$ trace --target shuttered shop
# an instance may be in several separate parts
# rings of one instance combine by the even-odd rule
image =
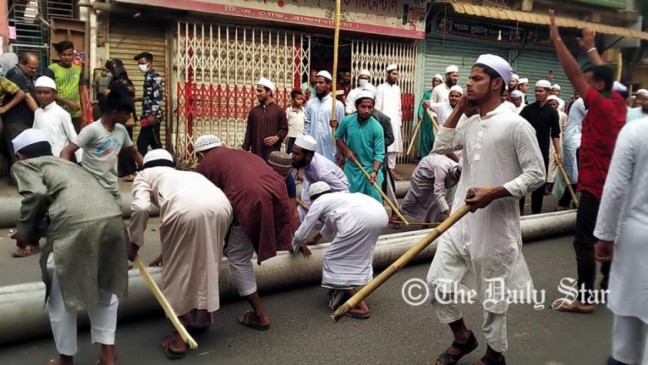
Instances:
[[[557,58],[555,53],[552,49],[547,51],[535,50],[521,50],[517,51],[517,57],[515,57],[512,66],[516,72],[521,77],[528,78],[530,83],[530,88],[526,98],[530,104],[536,100],[533,93],[535,82],[542,79],[545,79],[549,70],[553,71],[553,79],[552,84],[558,83],[561,87],[561,92],[560,96],[563,100],[567,101],[569,97],[574,92],[571,84],[565,75],[562,67]]]
[[[124,63],[130,79],[134,83],[136,91],[136,97],[142,98],[144,75],[139,69],[136,62],[133,57],[143,51],[147,51],[154,55],[154,68],[162,77],[164,81],[164,93],[165,99],[162,105],[162,109],[165,110],[165,117],[161,125],[160,133],[162,146],[166,146],[169,115],[166,107],[169,96],[169,91],[168,86],[170,81],[167,77],[165,37],[164,27],[159,25],[154,26],[149,24],[135,24],[111,23],[109,46],[109,57],[114,58],[121,59]],[[141,102],[135,103],[138,119],[141,115]],[[133,130],[135,141],[139,133],[139,125]]]

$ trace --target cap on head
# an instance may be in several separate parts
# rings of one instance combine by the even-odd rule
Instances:
[[[558,96],[554,95],[550,95],[547,97],[547,101],[549,101],[553,100],[559,103],[560,102],[560,98]]]
[[[30,145],[42,142],[49,142],[49,140],[43,131],[39,129],[30,128],[25,130],[12,140],[12,142],[15,153],[19,153],[22,149]]]
[[[508,84],[512,76],[512,69],[509,63],[501,57],[496,55],[488,54],[480,55],[475,64],[479,64],[487,66],[491,68],[497,72],[503,80],[504,84]]]
[[[647,97],[648,97],[648,90],[646,89],[638,89],[636,93],[638,96]]]
[[[194,151],[199,152],[222,146],[221,140],[217,137],[213,135],[201,135],[196,141],[194,145]]]
[[[525,94],[518,90],[513,90],[510,95],[512,99],[513,98],[522,98],[524,95]]]
[[[462,87],[458,85],[455,85],[450,88],[450,92],[452,92],[454,91],[459,93],[463,95],[463,91]]]
[[[293,160],[291,155],[281,151],[274,151],[269,154],[268,160],[268,165],[281,169],[285,169],[287,170],[291,168]]]
[[[144,165],[145,165],[150,162],[157,160],[162,160],[166,161],[173,162],[173,158],[171,154],[167,151],[164,149],[160,148],[149,151],[145,154],[143,161]]]
[[[144,58],[150,61],[151,63],[153,60],[153,55],[149,52],[143,51],[145,52],[142,52],[133,57],[134,60],[137,61],[142,58]]]
[[[364,76],[371,77],[371,74],[369,70],[367,69],[363,69],[359,72],[358,76]]]
[[[54,80],[51,78],[47,76],[41,76],[34,82],[34,87],[42,87],[49,88],[55,90],[57,90],[56,84]]]
[[[329,71],[323,70],[321,72],[320,70],[317,74],[318,77],[323,77],[328,80],[331,81],[332,81],[332,76]]]
[[[263,86],[267,88],[272,92],[274,92],[276,88],[273,82],[272,83],[269,79],[262,77],[261,77],[257,83],[258,84]]]
[[[319,181],[310,185],[308,192],[312,200],[313,195],[314,196],[319,195],[326,192],[330,192],[331,190],[330,186],[325,182],[323,181]]]
[[[530,83],[528,78],[520,78],[518,82],[519,85],[526,84]]]
[[[547,80],[540,80],[536,82],[535,87],[537,87],[549,89],[551,88],[551,83]]]
[[[551,88],[551,89],[560,90],[561,90],[561,89],[560,85],[556,83],[557,84],[552,85]]]
[[[355,105],[357,106],[365,99],[369,99],[373,101],[375,98],[375,94],[371,91],[367,89],[362,89],[358,94],[356,99],[355,101]]]
[[[388,73],[395,70],[398,70],[398,65],[396,64],[392,64],[388,65],[385,71]]]
[[[437,73],[437,75],[436,73],[433,77],[433,79],[437,79],[441,81],[443,81],[443,77],[442,75]]]
[[[519,81],[520,79],[519,75],[514,73],[513,73],[511,77],[511,80],[514,80]]]
[[[311,136],[309,135],[301,135],[296,138],[294,145],[295,145],[305,150],[311,151],[315,151],[316,149],[317,143],[315,139]]]
[[[446,74],[450,73],[459,72],[459,70],[457,66],[455,65],[450,65],[446,67],[445,72]]]

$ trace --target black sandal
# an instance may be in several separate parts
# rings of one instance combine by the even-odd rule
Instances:
[[[485,365],[506,365],[505,357],[503,356],[497,361],[490,358],[486,356],[484,356],[479,360]]]
[[[452,365],[456,364],[461,358],[475,350],[478,346],[478,343],[472,331],[469,331],[470,335],[466,343],[459,343],[455,341],[452,343],[451,347],[456,349],[461,352],[458,354],[450,354],[447,350],[440,355],[436,360],[436,364],[448,365]]]

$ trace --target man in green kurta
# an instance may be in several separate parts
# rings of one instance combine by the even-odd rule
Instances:
[[[432,122],[426,110],[429,105],[430,98],[432,93],[432,88],[423,94],[418,110],[418,119],[419,123],[422,123],[418,134],[418,147],[419,157],[421,159],[429,154],[433,147],[435,138],[433,128]]]
[[[357,113],[345,117],[339,125],[335,135],[337,147],[344,153],[346,159],[344,170],[350,184],[350,193],[359,192],[370,196],[382,203],[382,198],[379,192],[372,185],[373,181],[377,183],[378,187],[382,186],[383,176],[381,165],[385,158],[384,134],[382,126],[372,115],[374,103],[374,94],[369,91],[361,91],[355,101]],[[357,160],[370,175],[370,179],[368,179],[353,160]]]
[[[118,297],[126,294],[128,283],[128,270],[127,251],[129,240],[120,209],[112,195],[100,185],[95,177],[78,165],[51,155],[51,147],[46,136],[41,130],[27,129],[12,141],[19,161],[12,166],[12,174],[16,180],[19,192],[23,197],[17,229],[16,240],[19,247],[46,236],[46,244],[42,252],[40,262],[43,280],[46,285],[46,303],[59,358],[48,363],[62,365],[73,364],[73,355],[77,352],[76,335],[76,311],[87,308],[92,330],[92,341],[102,344],[100,363],[104,365],[116,364],[114,345],[118,303]]]

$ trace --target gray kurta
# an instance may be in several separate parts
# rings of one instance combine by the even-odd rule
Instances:
[[[12,168],[12,173],[18,184],[19,192],[23,197],[18,228],[18,235],[24,242],[37,242],[40,237],[38,230],[44,228],[44,219],[49,219],[49,228],[45,234],[47,242],[42,252],[40,262],[44,281],[47,287],[46,298],[49,294],[50,284],[47,279],[45,266],[49,253],[53,252],[58,276],[65,305],[68,310],[79,310],[98,301],[98,289],[104,289],[115,294],[119,297],[126,294],[128,284],[127,259],[128,238],[126,229],[123,223],[121,211],[112,195],[100,185],[96,178],[78,165],[53,156],[45,156],[16,162]]]

